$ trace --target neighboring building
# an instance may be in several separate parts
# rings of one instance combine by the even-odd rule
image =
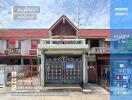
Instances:
[[[109,59],[110,51],[110,30],[108,29],[79,29],[64,15],[58,19],[49,29],[1,29],[0,32],[0,64],[15,65],[37,65],[41,62],[41,85],[43,85],[49,83],[73,83],[86,84],[89,82],[101,83],[103,70],[105,67],[108,71],[110,67],[109,68],[110,62],[109,64],[110,57]]]

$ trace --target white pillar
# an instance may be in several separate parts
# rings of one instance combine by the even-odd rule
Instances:
[[[90,49],[91,49],[90,46],[90,40],[87,40],[87,44],[88,43]]]
[[[44,78],[44,71],[45,67],[44,69],[45,65],[44,67],[45,61],[45,55],[43,51],[41,51],[41,86],[44,86],[45,79]]]
[[[87,84],[88,82],[88,75],[87,64],[85,51],[82,56],[83,62],[83,84]]]

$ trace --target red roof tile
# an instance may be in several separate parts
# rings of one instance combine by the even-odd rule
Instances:
[[[80,32],[80,36],[85,37],[108,37],[109,39],[110,35],[110,30],[108,29],[81,29],[79,30]]]
[[[0,38],[48,38],[49,34],[48,36],[48,29],[0,29]],[[81,29],[79,30],[80,32],[79,36],[84,37],[108,37],[109,39],[110,31],[111,30],[105,29]]]
[[[46,29],[0,29],[0,38],[44,38],[48,37],[48,30]]]

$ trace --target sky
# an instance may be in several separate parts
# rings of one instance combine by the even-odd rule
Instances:
[[[42,29],[49,28],[57,19],[63,15],[66,15],[78,28],[95,29],[108,29],[109,27],[109,9],[108,0],[0,0],[0,28],[17,29],[28,29],[35,28]],[[12,17],[12,9],[11,11],[12,6],[40,6],[40,12],[41,13],[37,14],[37,19],[35,20],[13,20]]]
[[[132,0],[110,0],[110,29],[132,29]],[[127,15],[121,15],[123,16],[118,15],[120,16],[115,15],[115,9],[114,11],[115,8],[127,8],[128,10],[127,11],[123,10],[117,11],[116,12],[121,13],[127,13]]]

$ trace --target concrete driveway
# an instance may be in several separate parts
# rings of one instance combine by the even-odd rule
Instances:
[[[87,93],[80,92],[82,91],[78,92],[80,91],[74,92],[67,91],[61,92],[56,91],[54,92],[47,92],[31,93],[18,93],[12,94],[8,89],[10,88],[5,88],[5,91],[3,91],[4,90],[0,88],[0,91],[2,91],[4,92],[0,92],[1,93],[0,96],[0,100],[109,100],[109,92],[106,91],[106,90],[99,86],[95,84],[90,84],[86,86],[86,90],[87,89],[92,91]]]

